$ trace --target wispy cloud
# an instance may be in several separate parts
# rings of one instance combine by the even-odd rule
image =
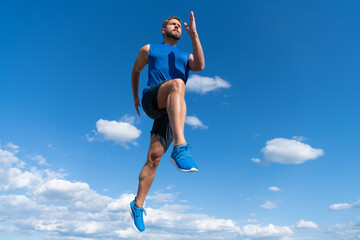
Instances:
[[[88,134],[85,134],[86,138],[88,142],[93,142],[95,139],[95,137]],[[95,133],[96,135],[96,131],[94,131]]]
[[[186,89],[189,91],[198,93],[203,94],[223,88],[230,88],[231,84],[228,82],[217,76],[213,78],[209,77],[205,77],[198,75],[195,74],[190,76],[188,80],[186,85]]]
[[[205,125],[200,120],[200,119],[195,116],[187,116],[186,119],[185,123],[191,126],[196,129],[197,128],[203,129],[207,129],[209,127]]]
[[[88,134],[86,134],[86,137],[89,142],[93,142],[97,137],[101,136],[105,140],[112,141],[125,147],[128,148],[128,143],[135,145],[137,145],[136,139],[141,135],[141,130],[137,129],[133,124],[135,120],[135,118],[129,115],[124,115],[120,121],[114,121],[116,120],[111,121],[102,119],[99,119],[96,123],[96,130],[93,131],[95,136],[91,136]]]
[[[6,148],[14,152],[18,152],[19,150],[19,146],[16,145],[10,142],[6,144],[5,147]]]
[[[128,114],[124,114],[126,115],[122,116],[120,122],[123,122],[128,123],[132,125],[134,125],[136,119],[135,116],[130,115]]]
[[[327,231],[333,235],[334,235],[334,238],[331,239],[359,239],[360,233],[359,222],[349,222],[347,223],[338,223],[332,226],[328,227]]]
[[[39,165],[48,165],[48,163],[47,163],[45,158],[41,155],[28,155],[29,159],[37,161]]]
[[[313,148],[309,145],[294,139],[279,138],[275,138],[266,142],[266,146],[261,150],[264,154],[264,158],[268,161],[273,162],[284,164],[301,164],[309,160],[315,159],[323,155],[324,151],[321,149],[317,149]]]
[[[271,209],[278,208],[278,206],[274,203],[270,201],[266,201],[265,203],[261,205],[261,208],[266,209]]]
[[[275,186],[272,186],[268,188],[269,191],[276,192],[281,191],[281,189]]]
[[[176,199],[176,195],[171,193],[162,193],[156,192],[152,195],[147,196],[147,199],[150,200],[151,200],[157,203],[165,203],[172,202]]]
[[[330,207],[329,205],[329,209],[336,211],[342,210],[355,208],[360,207],[360,200],[356,201],[358,202],[350,203],[342,203],[332,204]]]

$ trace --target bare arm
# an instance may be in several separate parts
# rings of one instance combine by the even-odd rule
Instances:
[[[190,15],[189,26],[188,24],[184,22],[184,25],[186,30],[190,36],[192,41],[193,50],[193,54],[190,55],[189,60],[189,67],[191,71],[201,71],[203,70],[205,66],[205,62],[203,50],[200,41],[196,28],[195,19],[193,12],[191,11]]]
[[[134,65],[131,76],[131,83],[134,101],[135,107],[138,114],[140,116],[139,108],[137,107],[140,107],[140,99],[138,93],[139,84],[140,80],[140,73],[143,69],[148,63],[148,55],[150,47],[150,45],[148,44],[141,48],[134,64]]]

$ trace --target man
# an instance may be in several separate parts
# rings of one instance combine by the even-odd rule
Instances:
[[[142,106],[145,112],[150,118],[154,119],[154,123],[151,132],[151,139],[146,162],[139,176],[139,182],[137,195],[134,201],[130,202],[130,212],[137,230],[141,232],[145,230],[143,219],[143,213],[146,213],[143,207],[144,201],[153,181],[162,156],[167,150],[173,139],[174,141],[174,148],[172,152],[170,161],[179,171],[188,172],[194,172],[198,171],[198,167],[191,157],[188,152],[188,146],[184,136],[184,128],[186,115],[185,90],[185,84],[188,78],[189,70],[194,71],[200,71],[204,69],[205,65],[204,55],[196,29],[194,14],[191,11],[190,16],[189,24],[184,22],[185,29],[192,39],[193,54],[186,53],[176,48],[177,41],[182,37],[182,29],[181,20],[174,16],[170,17],[164,21],[161,30],[165,41],[161,44],[148,44],[141,48],[134,65],[131,78],[131,82],[135,106],[137,112],[139,116],[140,100],[138,94],[138,90],[140,78],[140,73],[147,64],[149,64],[148,81],[147,86],[142,93]]]

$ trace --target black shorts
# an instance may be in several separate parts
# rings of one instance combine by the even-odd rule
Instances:
[[[157,106],[157,97],[159,89],[162,83],[155,87],[150,87],[144,94],[142,101],[142,107],[147,115],[154,120],[153,126],[150,132],[152,136],[153,132],[156,135],[164,149],[165,153],[171,144],[173,140],[173,135],[168,116],[167,109],[159,110]]]

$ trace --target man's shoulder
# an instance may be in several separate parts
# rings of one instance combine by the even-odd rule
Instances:
[[[148,53],[150,49],[150,44],[146,44],[148,45],[144,45],[140,50],[140,52],[147,52]]]

